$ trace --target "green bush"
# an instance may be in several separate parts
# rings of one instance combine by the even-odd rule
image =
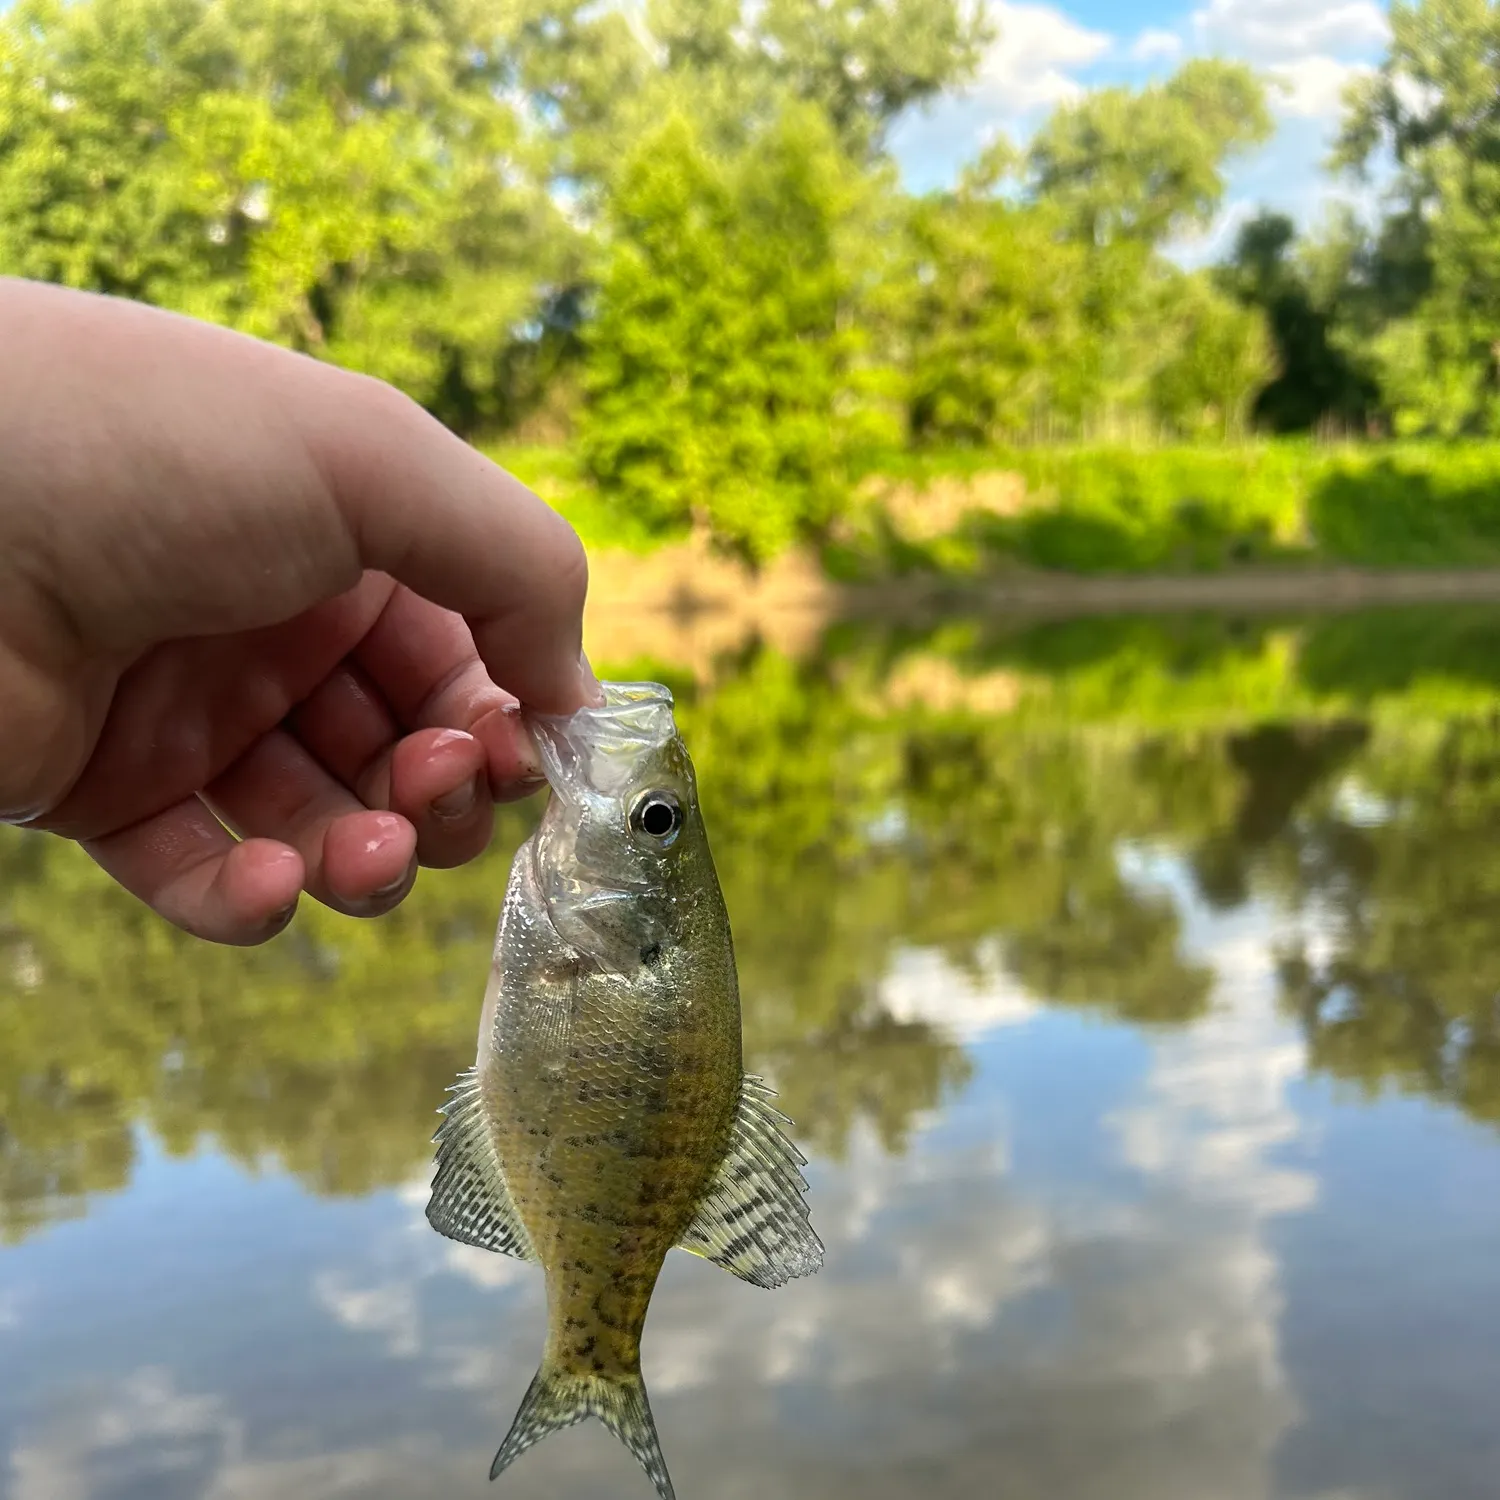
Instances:
[[[609,248],[593,317],[586,331],[588,401],[578,432],[581,461],[610,505],[655,532],[671,536],[696,525],[751,557],[764,558],[827,522],[848,488],[848,453],[880,431],[880,413],[870,398],[880,381],[864,362],[866,336],[849,313],[858,293],[871,179],[843,150],[824,116],[810,107],[790,105],[736,148],[715,150],[703,125],[679,112],[631,151],[608,198]]]
[[[962,566],[972,570],[1006,561],[1040,569],[1084,573],[1201,572],[1261,563],[1375,566],[1500,566],[1500,445],[1397,444],[1380,447],[1319,448],[1304,440],[1214,447],[1046,447],[904,455],[868,462],[869,469],[921,492],[944,479],[971,481],[979,474],[1013,473],[1025,483],[1026,505],[1007,515],[988,514],[977,504],[954,537],[918,544],[896,538],[877,498],[860,516],[838,562],[845,573]]]
[[[1308,502],[1309,523],[1321,549],[1331,557],[1374,566],[1467,565],[1500,565],[1500,444],[1410,444],[1384,449],[1354,450],[1330,460],[1316,476]]]

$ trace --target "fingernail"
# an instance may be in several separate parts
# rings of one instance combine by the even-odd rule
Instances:
[[[480,777],[474,777],[459,787],[434,799],[430,805],[434,816],[442,821],[458,821],[472,813],[476,806],[480,792]]]
[[[494,799],[497,804],[504,805],[521,801],[534,795],[548,786],[544,776],[513,781],[497,789],[494,794]]]
[[[606,701],[603,690],[592,668],[586,653],[580,650],[580,679],[585,701],[589,706],[602,707]]]
[[[437,734],[432,741],[432,748],[442,748],[451,744],[464,743],[475,744],[475,736],[465,731],[456,729],[446,729]]]
[[[514,764],[503,784],[517,784],[545,780],[533,735],[526,722],[519,704],[505,704],[498,710],[500,718],[510,726],[512,733],[512,749],[514,753]]]
[[[404,820],[393,814],[385,813],[377,815],[374,821],[379,832],[374,838],[366,840],[363,851],[368,855],[376,853],[389,841],[404,834]]]
[[[296,914],[298,903],[294,901],[277,912],[267,919],[266,928],[273,935],[287,926]]]
[[[372,902],[380,901],[402,892],[412,880],[414,872],[410,866],[393,881],[371,892],[366,900]]]

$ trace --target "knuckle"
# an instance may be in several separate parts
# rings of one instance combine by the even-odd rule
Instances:
[[[7,709],[0,731],[0,822],[54,831],[80,773],[85,752],[78,726],[56,694],[38,690],[36,682],[0,669],[0,697]]]
[[[349,371],[339,371],[340,375],[348,382],[348,388],[361,407],[372,418],[384,421],[406,423],[426,419],[426,415],[419,403],[392,384],[375,376]]]
[[[586,602],[589,583],[589,566],[586,551],[581,540],[571,526],[559,515],[557,553],[553,563],[552,579],[557,599],[568,617],[581,613]]]

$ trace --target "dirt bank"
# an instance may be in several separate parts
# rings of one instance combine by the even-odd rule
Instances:
[[[585,641],[594,659],[616,663],[654,659],[672,661],[708,678],[714,660],[759,639],[795,657],[811,650],[826,627],[842,619],[860,618],[920,622],[941,614],[1002,612],[1038,616],[1218,609],[1238,612],[1321,611],[1382,604],[1500,600],[1500,570],[1261,569],[1198,575],[1083,576],[1018,572],[973,579],[913,577],[872,585],[841,586],[826,578],[811,554],[793,553],[757,573],[712,551],[703,543],[688,543],[644,555],[599,550],[593,554]]]

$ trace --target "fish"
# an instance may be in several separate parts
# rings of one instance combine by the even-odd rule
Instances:
[[[766,1082],[743,1071],[741,1013],[731,927],[699,805],[694,767],[677,726],[672,693],[660,683],[604,683],[604,703],[564,716],[524,712],[551,793],[539,824],[513,857],[481,1013],[476,1061],[450,1090],[436,1135],[436,1162],[426,1219],[452,1240],[535,1263],[546,1276],[547,1332],[540,1364],[490,1469],[491,1481],[545,1436],[593,1416],[637,1458],[662,1500],[675,1500],[641,1371],[641,1338],[655,1284],[671,1248],[689,1251],[757,1287],[774,1288],[821,1269],[825,1249],[812,1226],[801,1154]]]

